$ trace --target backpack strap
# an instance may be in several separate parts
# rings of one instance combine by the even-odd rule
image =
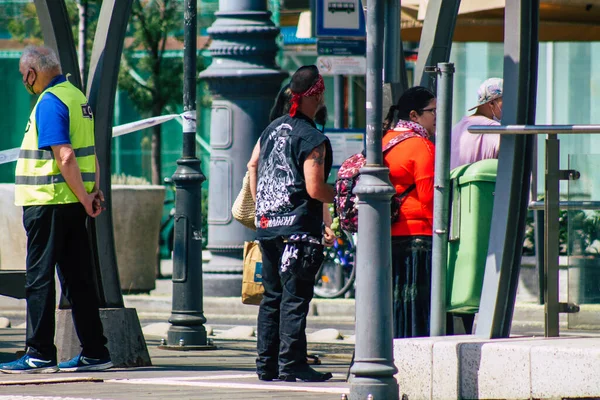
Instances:
[[[416,184],[414,183],[413,183],[406,189],[401,193],[394,196],[399,202],[403,202],[402,201],[412,190],[416,188]]]
[[[407,131],[409,132],[404,132],[399,134],[391,139],[382,149],[383,153],[384,153],[390,150],[395,146],[405,140],[414,137],[423,137],[420,135],[412,131]]]

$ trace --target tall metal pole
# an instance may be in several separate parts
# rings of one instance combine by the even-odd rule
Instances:
[[[391,104],[395,104],[403,92],[409,88],[406,68],[401,37],[400,20],[400,0],[386,0],[385,40],[384,71],[384,83],[390,84]],[[383,112],[386,113],[388,109],[384,108]]]
[[[348,128],[355,128],[356,119],[355,114],[355,102],[354,98],[355,94],[355,85],[353,76],[348,76],[347,79],[348,79],[347,83],[348,87]]]
[[[334,128],[337,129],[343,129],[344,127],[344,89],[344,77],[341,75],[335,75],[334,78]]]
[[[559,282],[558,278],[559,268],[559,219],[560,213],[559,209],[560,181],[560,143],[556,134],[548,134],[546,140],[546,163],[545,186],[544,209],[545,216],[544,231],[544,283],[543,290],[544,294],[545,326],[545,337],[554,337],[559,336]]]
[[[452,121],[452,103],[454,64],[450,63],[439,63],[437,70],[438,79],[437,88],[438,96],[434,187],[434,212],[432,252],[431,312],[430,319],[430,336],[442,336],[446,334],[446,277],[448,250],[448,234],[447,230],[449,217],[449,201],[450,181],[449,177],[451,125]]]
[[[183,122],[183,155],[177,162],[178,167],[172,178],[176,186],[175,223],[175,231],[173,257],[173,284],[172,311],[169,320],[171,326],[168,331],[168,345],[207,346],[207,334],[204,325],[206,319],[203,313],[202,249],[201,185],[206,179],[201,170],[200,160],[196,156],[196,55],[197,19],[197,0],[184,0],[184,55],[183,104],[184,105]]]
[[[395,191],[390,182],[388,168],[383,166],[382,141],[382,84],[384,17],[384,0],[369,0],[367,7],[367,61],[366,82],[367,86],[366,113],[367,124],[366,133],[367,166],[361,169],[361,178],[355,190],[360,204],[357,259],[356,296],[356,354],[355,363],[351,369],[352,377],[350,395],[351,400],[365,400],[369,394],[376,399],[397,400],[399,395],[399,388],[394,376],[397,371],[393,361],[392,314],[392,292],[390,200]]]

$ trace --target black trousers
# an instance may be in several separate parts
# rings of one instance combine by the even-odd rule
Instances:
[[[82,348],[82,355],[94,358],[103,358],[108,356],[108,351],[105,346],[107,341],[103,334],[103,329],[99,314],[99,303],[93,277],[92,258],[86,227],[87,215],[83,206],[79,203],[72,204],[24,207],[23,222],[27,234],[26,285],[26,296],[29,327],[26,340],[29,355],[36,357],[55,360],[57,356],[57,350],[54,344],[56,296],[54,274],[56,265],[63,292],[71,304],[74,323]]]
[[[307,346],[305,330],[309,304],[313,297],[314,291],[315,276],[324,258],[322,245],[307,242],[285,243],[281,237],[276,239],[260,241],[263,262],[262,267],[262,275],[264,290],[263,300],[260,305],[257,326],[257,347],[258,357],[256,362],[258,374],[265,373],[294,374],[308,367],[306,360]]]
[[[394,338],[422,337],[430,335],[431,276],[432,248],[432,236],[404,236],[402,237],[392,237],[393,298],[393,332]],[[447,313],[446,317],[447,335],[460,334],[472,334],[475,314]]]
[[[429,336],[430,328],[431,265],[432,261],[432,236],[398,236],[392,238],[393,299],[393,332],[394,338],[404,338]]]

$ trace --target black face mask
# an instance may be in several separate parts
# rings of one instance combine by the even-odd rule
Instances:
[[[37,72],[35,78],[32,84],[29,84],[28,79],[31,71],[36,72],[35,70],[31,69],[27,72],[25,79],[24,78],[23,83],[25,87],[29,94],[34,95],[36,94],[33,87],[37,78]]]

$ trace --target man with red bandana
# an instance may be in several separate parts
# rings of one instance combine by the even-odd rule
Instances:
[[[289,114],[277,118],[263,131],[248,164],[251,190],[256,201],[257,238],[260,243],[263,258],[262,277],[265,291],[259,310],[257,326],[257,373],[260,380],[271,381],[275,379],[290,381],[322,382],[331,378],[331,373],[319,373],[308,366],[306,358],[307,345],[305,331],[309,304],[312,299],[315,276],[323,260],[323,244],[331,245],[335,238],[332,231],[323,225],[323,203],[332,203],[334,194],[333,187],[326,183],[332,164],[332,150],[328,139],[315,127],[314,117],[323,104],[325,87],[323,80],[315,66],[303,66],[293,76],[289,85],[292,95]]]

